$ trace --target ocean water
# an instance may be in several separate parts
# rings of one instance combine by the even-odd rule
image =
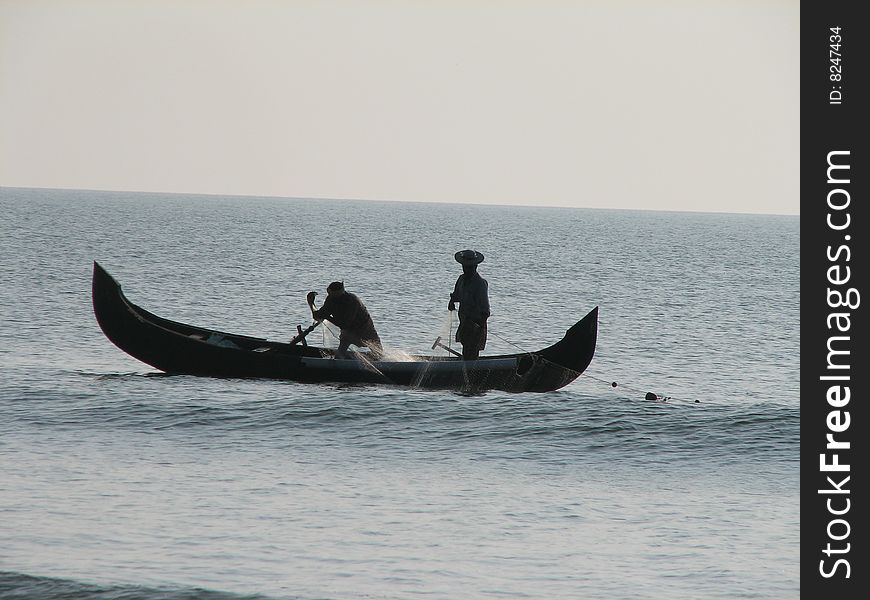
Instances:
[[[0,598],[205,599],[606,598],[799,598],[799,219],[795,217],[335,201],[14,189],[0,189],[0,557]],[[122,353],[102,335],[89,305],[92,262],[96,259],[116,277],[131,300],[162,317],[270,339],[286,339],[310,321],[304,294],[339,278],[365,301],[387,348],[424,354],[450,327],[446,300],[460,269],[452,254],[469,246],[487,255],[479,271],[489,281],[492,313],[487,354],[536,349],[553,342],[594,306],[600,306],[599,346],[588,372],[562,390],[539,395],[492,392],[474,396],[400,388],[166,376]],[[327,332],[311,334],[316,343],[335,344]],[[648,390],[669,400],[644,400]]]

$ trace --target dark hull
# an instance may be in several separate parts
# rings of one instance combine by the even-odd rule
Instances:
[[[300,382],[339,382],[384,384],[425,388],[476,391],[495,389],[513,392],[532,391],[541,392],[559,389],[577,378],[592,361],[596,344],[598,317],[597,307],[568,330],[564,338],[551,346],[535,352],[483,357],[474,361],[463,361],[455,357],[415,356],[403,361],[368,361],[363,352],[355,359],[333,359],[333,350],[311,346],[295,345],[201,328],[161,318],[131,303],[112,276],[95,262],[92,286],[93,306],[98,323],[107,337],[122,350],[141,361],[167,373],[217,377],[282,379]]]

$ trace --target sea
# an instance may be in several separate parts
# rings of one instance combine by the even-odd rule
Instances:
[[[455,599],[790,599],[799,597],[799,216],[782,216],[0,188],[0,599],[190,600]],[[365,302],[388,351],[431,354],[434,339],[456,333],[447,300],[461,269],[452,256],[467,247],[486,255],[478,270],[489,284],[492,313],[485,355],[533,350],[552,344],[595,306],[600,310],[598,347],[589,369],[574,382],[552,393],[467,393],[372,385],[208,378],[163,374],[125,354],[106,339],[92,314],[91,281],[94,260],[114,275],[131,301],[163,318],[284,342],[312,321],[304,297],[338,279]],[[321,328],[310,335],[313,344],[336,345],[335,332]]]

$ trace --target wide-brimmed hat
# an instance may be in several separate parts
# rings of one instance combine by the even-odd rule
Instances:
[[[454,257],[456,261],[464,266],[476,265],[484,261],[484,255],[481,253],[474,250],[467,249],[455,253]]]

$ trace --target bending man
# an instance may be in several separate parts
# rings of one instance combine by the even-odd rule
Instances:
[[[462,356],[464,360],[473,360],[478,358],[480,351],[485,348],[487,333],[487,320],[490,315],[490,308],[488,296],[488,282],[477,273],[477,265],[485,259],[482,253],[472,250],[463,250],[455,254],[455,260],[463,266],[463,273],[457,280],[448,305],[448,310],[455,311],[455,303],[459,302],[459,325],[456,335],[456,341],[462,345]]]
[[[369,348],[373,359],[378,360],[383,352],[381,342],[372,320],[366,308],[360,299],[354,294],[345,291],[343,282],[331,282],[327,288],[327,297],[320,309],[316,309],[314,303],[315,292],[308,292],[307,301],[312,312],[313,318],[318,321],[329,320],[341,329],[338,348],[336,352],[336,358],[349,358],[347,351],[350,345]]]

